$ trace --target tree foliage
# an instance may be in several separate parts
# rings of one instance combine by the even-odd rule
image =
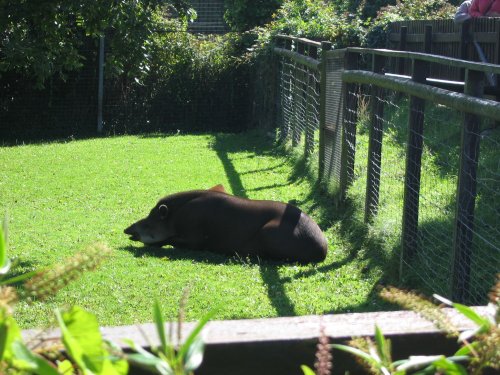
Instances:
[[[261,26],[270,21],[273,15],[282,4],[284,0],[225,0],[226,11],[224,17],[229,26],[235,31],[245,31],[253,28],[257,26]]]
[[[130,74],[137,74],[148,67],[142,62],[147,55],[147,47],[152,31],[165,26],[165,20],[174,15],[179,15],[185,20],[188,14],[186,2],[182,0],[148,0],[144,1],[126,0],[103,0],[98,2],[91,0],[42,0],[36,1],[20,0],[0,0],[0,74],[10,71],[16,71],[33,78],[40,87],[46,79],[54,75],[59,75],[64,79],[67,72],[81,68],[84,63],[84,57],[81,51],[85,44],[96,44],[100,35],[107,35],[113,51],[107,62],[113,72],[120,73],[128,69]]]

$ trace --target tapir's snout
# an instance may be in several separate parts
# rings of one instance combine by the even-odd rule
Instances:
[[[149,246],[163,246],[168,238],[168,234],[166,229],[162,220],[156,220],[149,216],[136,222],[131,225],[124,230],[125,234],[129,235],[129,239],[133,241],[138,241],[143,243]]]
[[[124,230],[124,233],[130,236],[130,240],[137,241],[141,240],[138,232],[136,228],[136,224],[132,224]]]

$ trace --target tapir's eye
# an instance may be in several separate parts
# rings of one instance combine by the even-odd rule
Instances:
[[[167,217],[168,213],[168,207],[165,205],[160,205],[159,208],[158,208],[161,219],[165,219]]]

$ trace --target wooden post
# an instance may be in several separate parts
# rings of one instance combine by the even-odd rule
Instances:
[[[432,39],[433,41],[432,34],[432,25],[425,25],[424,34],[424,53],[431,54],[432,52]]]
[[[343,136],[342,143],[340,182],[340,199],[343,200],[345,199],[348,187],[351,185],[354,174],[354,166],[356,147],[356,138],[358,115],[358,84],[343,84],[344,96]],[[346,53],[344,67],[348,70],[355,70],[359,68],[359,54],[351,53]]]
[[[476,175],[479,156],[480,134],[480,116],[466,113],[462,130],[460,160],[460,167],[458,179],[457,198],[454,238],[452,270],[452,300],[459,302],[467,302],[465,298],[469,295],[470,273],[473,234],[475,201],[477,185]],[[466,70],[465,93],[475,97],[483,97],[485,76],[482,72]]]
[[[424,120],[425,100],[417,97],[411,96],[409,100],[408,139],[407,143],[404,194],[402,228],[402,250],[399,275],[402,279],[404,263],[409,264],[417,251],[418,239],[419,200],[420,192],[421,166],[421,161],[423,145],[423,132]],[[412,81],[419,83],[423,83],[426,81],[429,63],[417,60],[413,60],[412,69]]]
[[[318,47],[317,47],[314,45],[309,45],[309,56],[312,58],[317,59],[318,57]]]
[[[104,35],[101,35],[100,38],[99,48],[98,71],[98,92],[97,115],[97,132],[102,134],[103,128],[103,100],[104,86],[103,88],[104,80],[104,45],[105,41],[104,39]]]
[[[459,51],[460,55],[459,58],[463,60],[470,60],[469,52],[470,38],[470,22],[464,22],[461,24],[460,33],[460,38]],[[465,79],[465,69],[460,69],[460,79]]]
[[[469,60],[468,51],[469,40],[470,22],[464,22],[461,24],[460,31],[460,37],[459,52],[460,54],[459,58],[463,60]]]
[[[296,52],[302,55],[306,54],[305,53],[305,44],[302,42],[300,41],[298,41],[296,42],[297,48]]]
[[[324,40],[321,44],[321,59],[320,72],[321,70],[320,79],[320,115],[319,138],[319,180],[322,181],[324,173],[325,145],[325,138],[326,116],[326,77],[327,73],[326,60],[326,53],[332,49],[332,43]]]
[[[400,31],[399,51],[406,51],[407,49],[407,37],[408,27],[406,26],[401,26]],[[399,74],[404,74],[404,72],[405,58],[399,58],[397,72]]]
[[[368,154],[367,177],[365,209],[365,222],[369,222],[376,215],[378,208],[381,164],[382,150],[383,127],[384,105],[382,100],[380,99],[383,95],[383,89],[372,85],[371,96],[371,110]],[[374,53],[373,58],[372,71],[375,73],[383,73],[385,62],[385,56],[379,56]]]

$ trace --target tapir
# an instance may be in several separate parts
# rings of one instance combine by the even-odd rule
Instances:
[[[221,184],[207,190],[192,190],[169,195],[159,200],[147,216],[123,230],[134,241],[139,241],[149,246],[159,246],[170,245],[176,248],[196,250],[204,250],[231,255],[236,255],[304,263],[324,261],[327,253],[327,242],[320,228],[309,216],[293,205],[269,200],[254,200],[238,197],[227,193]]]

